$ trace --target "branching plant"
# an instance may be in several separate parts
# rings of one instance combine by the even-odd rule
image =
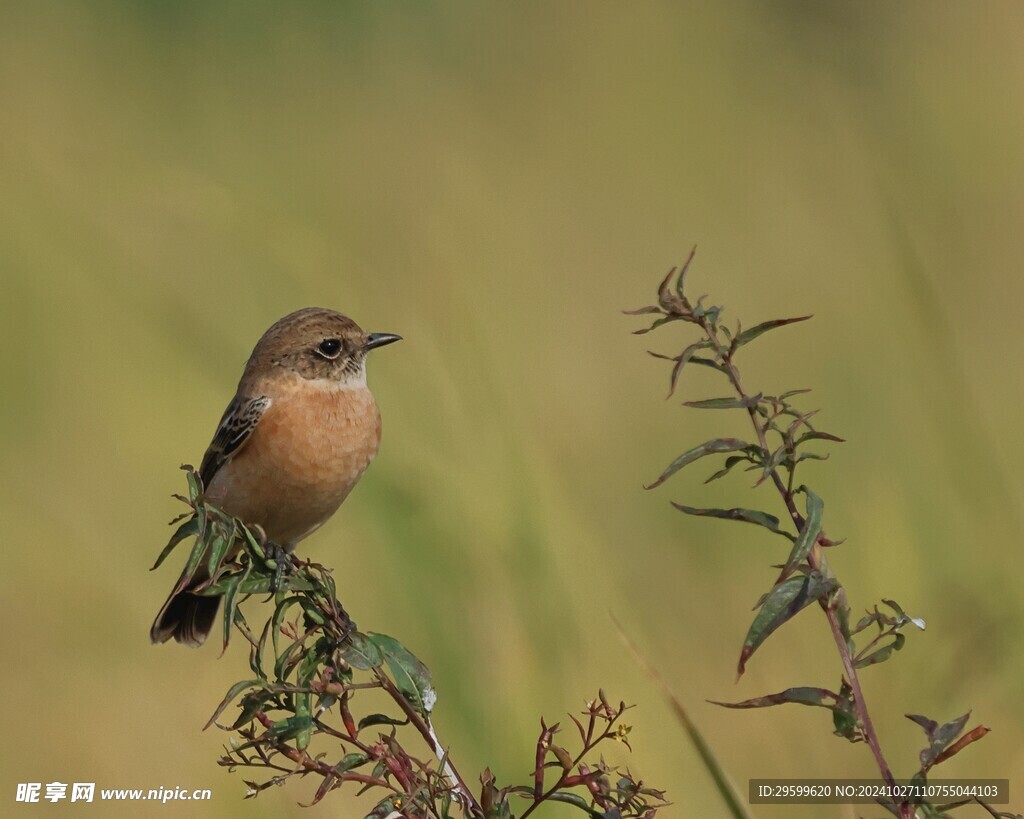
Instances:
[[[800,464],[809,459],[822,460],[828,457],[807,448],[811,445],[843,440],[821,429],[813,419],[817,411],[800,410],[793,401],[808,390],[790,390],[774,395],[749,390],[742,381],[736,361],[741,349],[769,331],[811,318],[807,316],[770,320],[744,330],[739,324],[731,328],[722,321],[722,307],[705,305],[705,295],[692,302],[685,290],[686,276],[693,252],[679,271],[671,269],[657,290],[657,304],[625,312],[656,317],[651,325],[635,332],[641,335],[676,321],[697,328],[699,337],[676,355],[650,354],[672,362],[669,397],[674,393],[684,368],[701,366],[718,372],[728,383],[730,395],[683,402],[688,407],[715,410],[741,409],[749,418],[753,439],[716,438],[689,449],[674,460],[648,488],[660,486],[685,467],[707,457],[725,455],[724,462],[705,482],[717,481],[739,467],[756,475],[755,487],[767,482],[775,487],[785,511],[785,522],[767,512],[743,508],[697,508],[677,503],[672,505],[687,514],[756,524],[786,540],[787,555],[771,588],[757,601],[758,610],[742,644],[738,662],[739,676],[764,641],[803,609],[815,605],[825,617],[841,661],[842,673],[837,690],[801,686],[737,703],[715,703],[730,708],[750,709],[793,703],[824,708],[831,712],[834,733],[852,742],[868,744],[884,783],[892,787],[897,781],[883,751],[859,680],[860,671],[885,661],[904,646],[908,626],[923,630],[925,621],[908,615],[896,602],[887,599],[854,622],[845,590],[826,559],[826,552],[842,543],[827,536],[823,526],[824,501],[810,488],[796,480]],[[906,715],[926,732],[928,742],[909,784],[925,785],[932,770],[986,734],[989,729],[980,725],[964,733],[970,713],[943,724],[919,715]],[[890,813],[902,819],[945,816],[956,807],[979,800],[973,798],[941,805],[911,797],[879,800]],[[1014,817],[985,806],[993,816]]]
[[[267,543],[259,527],[249,526],[205,502],[199,475],[186,466],[189,495],[179,497],[190,509],[173,522],[181,524],[157,560],[156,569],[180,542],[194,537],[182,588],[203,563],[210,579],[197,589],[203,594],[223,596],[223,647],[235,631],[248,643],[250,676],[231,687],[208,721],[232,735],[219,764],[232,770],[244,768],[263,773],[263,778],[246,780],[249,798],[290,779],[311,777],[317,785],[308,804],[315,804],[331,792],[348,786],[362,793],[374,791],[378,800],[366,819],[426,818],[525,819],[546,802],[571,804],[594,819],[653,819],[665,802],[663,792],[646,786],[628,772],[607,764],[597,749],[620,743],[629,748],[625,703],[612,704],[601,691],[573,721],[572,743],[560,744],[560,725],[542,722],[528,784],[499,787],[489,769],[480,776],[478,791],[463,778],[435,731],[430,718],[437,699],[427,667],[393,637],[358,630],[339,602],[330,570],[287,554]],[[254,594],[269,594],[275,605],[260,629],[251,629],[239,603]],[[387,712],[356,707],[384,702]],[[410,750],[411,741],[425,747],[427,754]],[[219,722],[232,706],[231,717]]]

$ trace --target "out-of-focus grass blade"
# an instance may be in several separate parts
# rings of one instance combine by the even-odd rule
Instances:
[[[679,698],[656,669],[644,658],[635,644],[624,631],[621,625],[614,616],[610,614],[611,619],[622,641],[639,666],[661,691],[698,753],[704,765],[714,782],[733,819],[754,819],[744,802],[743,798],[715,756],[711,748],[692,720]]]

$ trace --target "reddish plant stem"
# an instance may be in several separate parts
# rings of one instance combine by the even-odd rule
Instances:
[[[445,754],[444,750],[435,741],[435,737],[428,722],[416,711],[387,675],[377,667],[372,671],[382,687],[399,706],[413,725],[421,735],[424,741],[439,759]],[[456,794],[472,817],[482,817],[484,813],[482,808],[463,778],[451,762],[449,758],[445,757],[446,769],[455,778]]]
[[[277,751],[309,771],[314,772],[326,777],[331,776],[340,782],[353,781],[385,788],[396,793],[402,793],[399,789],[385,780],[356,772],[347,772],[339,774],[331,765],[316,759],[311,758],[305,751],[301,751],[283,742],[273,742],[272,747]],[[264,713],[259,710],[256,714],[257,719],[268,729],[272,727],[273,721]]]
[[[845,675],[851,686],[854,706],[863,731],[865,740],[869,746],[884,781],[891,787],[895,782],[892,772],[885,758],[876,732],[874,728],[853,659],[835,609],[829,602],[823,599],[820,604],[826,616],[843,665]],[[716,333],[707,320],[702,317],[697,321],[712,343],[727,373],[729,380],[741,399],[749,398],[740,381],[739,373],[731,359],[731,351],[720,343]],[[798,531],[803,527],[805,521],[794,504],[792,487],[784,483],[777,470],[773,469],[770,475],[787,508],[790,516]],[[766,453],[770,453],[764,429],[757,419],[756,406],[748,406],[747,410],[762,450]],[[813,570],[820,570],[819,547],[817,542],[807,557],[808,563]],[[906,804],[898,804],[900,815],[909,819],[913,818],[913,807]]]
[[[523,813],[520,819],[526,819],[542,804],[548,800],[554,793],[567,786],[567,781],[570,777],[570,771],[580,766],[584,758],[596,745],[612,736],[612,728],[621,715],[621,710],[608,724],[603,732],[595,739],[590,731],[583,744],[583,748],[573,760],[570,768],[564,770],[555,784],[539,795],[534,791],[534,801]],[[540,742],[537,749],[541,749]]]

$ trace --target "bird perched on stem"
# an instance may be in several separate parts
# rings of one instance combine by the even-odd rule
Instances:
[[[365,358],[369,351],[401,339],[397,334],[364,332],[351,318],[325,308],[305,308],[281,318],[257,341],[235,393],[203,458],[199,472],[209,503],[247,524],[259,524],[270,542],[291,553],[297,543],[324,524],[350,493],[378,451],[381,433],[381,415],[366,382]],[[191,578],[185,570],[155,619],[150,634],[153,643],[163,643],[172,638],[191,647],[203,644],[219,610],[219,597],[196,594],[209,579],[201,564]]]

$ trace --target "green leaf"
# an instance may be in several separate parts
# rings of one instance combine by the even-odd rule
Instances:
[[[746,396],[742,398],[736,397],[726,397],[684,402],[684,406],[701,409],[723,409],[746,408],[756,405],[762,399],[763,395],[759,393],[754,396]]]
[[[809,440],[823,440],[835,442],[845,442],[844,438],[822,431],[810,431],[797,438],[794,446],[798,446]]]
[[[206,539],[200,534],[196,539],[191,552],[184,571],[183,578],[186,582],[191,580],[194,576],[205,552],[207,547]]]
[[[763,463],[761,475],[753,486],[756,487],[763,483],[782,462],[785,458],[787,451],[786,445],[782,445],[772,453],[770,457]]]
[[[298,715],[289,717],[274,723],[267,731],[267,734],[279,741],[283,741],[294,738],[312,729],[313,722],[311,717],[307,715]]]
[[[369,670],[380,666],[384,659],[383,655],[375,643],[359,632],[353,631],[348,636],[341,650],[341,656],[352,667],[361,670]]]
[[[293,668],[302,660],[304,648],[304,643],[300,640],[296,640],[289,645],[278,657],[275,666],[275,675],[278,681],[282,683],[286,682],[289,675]]]
[[[359,722],[357,727],[360,731],[367,727],[378,725],[389,725],[400,726],[408,723],[407,718],[399,719],[380,713],[373,713],[362,718]]]
[[[812,460],[823,461],[828,460],[830,456],[827,454],[823,455],[816,453],[808,452],[804,452],[799,454],[795,460],[795,463],[799,463],[806,460]]]
[[[213,724],[222,711],[243,691],[248,688],[260,688],[264,687],[263,681],[259,679],[251,679],[236,683],[230,688],[204,727],[204,730]]]
[[[674,320],[676,316],[667,316],[662,318],[661,318],[654,321],[651,326],[634,331],[633,334],[640,335],[648,333],[669,322]]]
[[[593,819],[604,819],[606,814],[596,810],[591,807],[588,801],[578,794],[567,791],[556,791],[547,796],[550,801],[560,802],[574,806],[587,813]]]
[[[186,472],[186,478],[189,489],[189,497],[193,504],[198,503],[202,490],[201,480],[198,475],[192,467],[186,467],[182,467]]]
[[[724,374],[728,374],[728,369],[723,365],[716,361],[695,355],[690,359],[690,363],[714,369]]]
[[[766,597],[747,634],[742,648],[738,665],[738,674],[743,675],[747,661],[767,637],[804,608],[817,600],[826,596],[835,588],[835,581],[824,578],[819,572],[813,571],[809,575],[792,577],[775,585]]]
[[[208,560],[207,565],[207,572],[210,577],[214,576],[230,546],[232,546],[235,540],[235,534],[232,530],[230,537],[226,535],[222,528],[219,524],[213,527],[214,534],[211,540]]]
[[[712,454],[739,451],[751,445],[735,438],[721,438],[711,440],[689,450],[678,457],[670,464],[657,480],[644,488],[651,489],[659,486],[682,468],[705,456]]]
[[[725,466],[710,476],[704,483],[706,484],[723,477],[736,465],[745,461],[749,461],[750,457],[745,456],[731,456],[726,459]]]
[[[188,520],[184,522],[175,532],[170,539],[168,543],[161,552],[151,570],[157,569],[178,544],[185,539],[191,536],[196,536],[199,532],[199,521],[197,517],[193,516]]]
[[[684,298],[684,285],[686,276],[690,265],[695,255],[696,249],[696,245],[694,245],[691,250],[681,268],[676,283],[676,291],[680,298]]]
[[[813,317],[810,315],[784,319],[778,319],[764,322],[740,333],[734,339],[730,350],[730,354],[751,341],[755,339],[767,331],[790,324],[804,321]]]
[[[797,537],[790,555],[781,574],[780,579],[788,577],[799,563],[803,562],[817,541],[822,529],[823,502],[816,494],[806,487],[800,487],[806,493],[806,520]]]
[[[826,689],[810,687],[794,687],[778,693],[750,699],[733,703],[714,701],[708,701],[713,704],[732,709],[745,709],[769,707],[777,705],[789,703],[823,707],[832,710],[836,708],[840,697],[835,693]]]
[[[671,397],[675,390],[679,376],[683,368],[691,359],[698,350],[706,348],[710,346],[710,342],[706,340],[702,340],[694,343],[685,348],[677,359],[670,376],[670,389],[667,398]]]
[[[341,774],[363,765],[370,761],[370,757],[362,753],[348,753],[333,767],[336,774]]]
[[[856,659],[855,664],[855,668],[862,668],[881,663],[888,659],[894,651],[900,651],[905,643],[906,639],[905,635],[895,632],[891,635],[893,639],[892,642],[887,643],[863,657]]]
[[[268,575],[247,577],[239,586],[238,593],[244,595],[263,594],[271,592],[274,578]],[[220,596],[226,592],[234,578],[240,575],[236,572],[230,574],[222,575],[216,582],[195,593],[205,596]],[[306,580],[293,576],[286,575],[282,580],[279,588],[283,591],[313,591],[313,584]],[[254,565],[250,562],[245,565]]]
[[[235,519],[235,523],[240,529],[244,536],[247,549],[254,560],[261,562],[266,559],[266,552],[256,536],[250,529],[237,519]]]
[[[310,600],[303,598],[300,603],[304,613],[310,622],[317,625],[324,625],[326,621],[324,613],[315,605]]]
[[[230,582],[224,596],[223,644],[222,652],[228,646],[232,627],[237,609],[237,593],[239,587],[251,571],[252,563],[247,561],[245,568],[241,574],[233,577]]]
[[[858,742],[863,738],[862,733],[859,729],[859,723],[855,710],[855,704],[853,698],[852,688],[845,678],[842,682],[839,694],[839,701],[837,707],[833,712],[834,733],[847,739],[852,742]]]
[[[422,717],[427,718],[435,703],[436,695],[432,687],[429,669],[400,643],[392,637],[371,632],[366,636],[382,653],[397,687],[409,703]]]
[[[929,745],[919,753],[923,772],[928,770],[934,763],[936,759],[962,732],[972,712],[968,712],[952,721],[941,726],[937,722],[921,715],[907,714],[907,718],[919,725],[924,729],[929,741]]]
[[[279,647],[279,635],[281,627],[284,622],[290,607],[301,603],[301,598],[297,595],[283,597],[277,601],[272,620],[272,632],[271,637],[275,655],[280,659],[281,653]],[[280,677],[280,668],[275,669]]]
[[[251,722],[254,718],[257,711],[261,710],[268,700],[272,699],[276,695],[271,691],[261,689],[252,691],[245,695],[240,702],[240,714],[232,726],[232,730],[237,730]]]
[[[762,526],[772,532],[793,540],[793,535],[781,529],[779,518],[761,511],[738,508],[724,509],[710,508],[706,509],[687,506],[673,502],[674,507],[687,514],[697,516],[703,516],[751,523]]]

